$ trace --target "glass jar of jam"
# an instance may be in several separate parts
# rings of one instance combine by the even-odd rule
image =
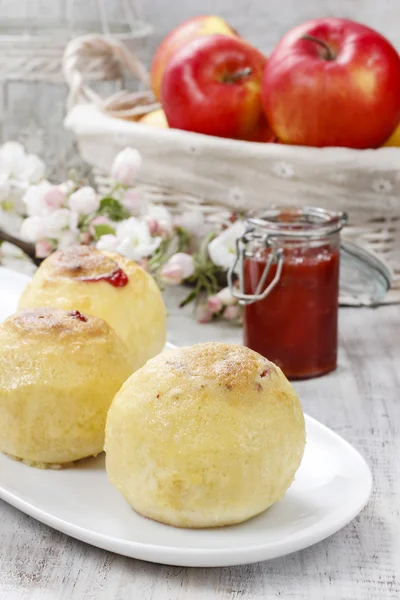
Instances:
[[[244,343],[281,367],[287,377],[291,379],[299,379],[319,376],[335,369],[337,364],[340,231],[347,220],[347,215],[313,207],[301,208],[272,209],[248,218],[244,235],[237,242],[237,258],[228,276],[232,291],[244,306]],[[232,282],[237,274],[238,287]]]

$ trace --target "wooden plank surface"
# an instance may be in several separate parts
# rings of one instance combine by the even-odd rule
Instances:
[[[279,559],[247,566],[216,569],[191,569],[155,565],[122,557],[91,547],[52,530],[4,503],[0,502],[0,600],[259,600],[263,599],[312,600],[398,600],[400,596],[400,487],[400,305],[374,309],[341,309],[340,360],[338,370],[332,375],[295,384],[307,413],[325,423],[352,443],[365,457],[373,471],[374,489],[371,501],[361,515],[345,528],[327,540],[301,552]],[[175,307],[177,299],[169,298],[170,312],[169,323],[170,341],[180,345],[209,340],[240,341],[241,330],[227,325],[196,325],[190,315],[190,308],[180,312]]]

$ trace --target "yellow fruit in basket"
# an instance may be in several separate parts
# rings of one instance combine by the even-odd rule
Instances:
[[[131,372],[131,367],[126,346],[105,321],[76,311],[66,311],[49,308],[38,308],[19,312],[9,318],[0,325],[0,451],[33,465],[43,467],[68,463],[82,458],[100,453],[103,449],[106,415],[113,398]]]
[[[382,145],[385,147],[400,147],[400,124],[399,124],[387,141]]]
[[[196,528],[220,526],[242,522],[258,514],[283,497],[292,482],[302,459],[305,443],[305,427],[301,404],[294,390],[280,369],[260,355],[245,347],[220,343],[207,343],[165,352],[153,359],[129,378],[114,399],[107,418],[105,447],[107,472],[111,482],[138,513],[155,520],[175,526]]]
[[[166,118],[165,113],[162,109],[158,109],[147,114],[139,120],[139,124],[147,125],[158,128],[168,128],[168,123]]]
[[[133,370],[137,369],[163,349],[166,338],[166,309],[159,289],[153,278],[139,266],[132,261],[118,254],[102,252],[91,246],[77,246],[55,252],[44,261],[21,295],[19,308],[50,306],[65,309],[75,309],[101,318],[108,322],[127,345]]]

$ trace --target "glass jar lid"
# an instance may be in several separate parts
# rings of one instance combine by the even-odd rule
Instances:
[[[246,229],[243,236],[236,241],[236,259],[228,274],[228,282],[233,294],[238,298],[241,304],[248,304],[263,299],[278,283],[283,263],[282,249],[279,242],[285,240],[306,239],[311,241],[337,233],[348,223],[347,213],[331,211],[316,207],[308,206],[303,208],[289,207],[272,207],[267,210],[250,215],[246,220]],[[392,276],[390,268],[374,253],[353,243],[342,241],[340,247],[340,304],[345,305],[358,305],[375,306],[381,303],[391,286]],[[255,294],[248,296],[244,293],[243,276],[243,260],[251,256],[249,250],[254,242],[269,247],[271,251]],[[263,290],[264,283],[272,263],[276,263],[277,267],[274,280]],[[239,273],[239,289],[233,284],[235,273]]]
[[[300,208],[294,207],[272,207],[267,210],[249,215],[246,221],[246,233],[250,239],[252,233],[259,232],[274,238],[281,237],[294,238],[298,237],[311,238],[321,238],[341,230],[348,220],[347,213],[331,211],[321,208],[310,206]]]
[[[376,306],[382,303],[386,294],[390,289],[392,281],[392,272],[385,262],[372,252],[353,243],[341,241],[341,255],[339,285],[340,303],[343,305],[355,305]]]

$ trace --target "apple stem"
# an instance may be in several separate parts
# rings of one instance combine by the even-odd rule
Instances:
[[[323,59],[327,60],[334,60],[335,56],[330,47],[327,43],[320,39],[310,35],[303,35],[301,39],[314,42],[320,46],[324,51]]]
[[[239,80],[249,76],[252,74],[252,70],[249,66],[245,68],[240,70],[235,73],[225,75],[224,80],[223,78],[224,83],[234,83]]]

